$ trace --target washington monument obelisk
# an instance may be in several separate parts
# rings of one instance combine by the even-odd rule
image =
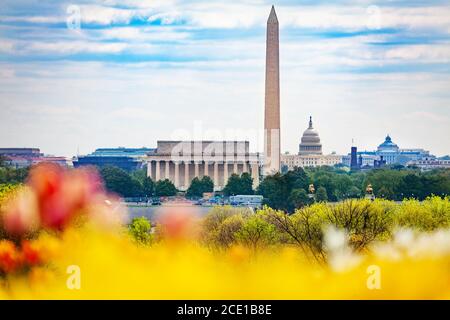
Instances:
[[[267,23],[266,61],[265,106],[265,124],[264,131],[265,139],[264,152],[265,156],[264,163],[264,175],[271,174],[280,171],[280,87],[279,64],[279,25],[274,6],[273,5]]]

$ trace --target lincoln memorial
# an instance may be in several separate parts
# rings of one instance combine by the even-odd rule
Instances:
[[[249,141],[158,141],[157,148],[154,152],[148,153],[145,159],[147,166],[147,174],[152,180],[156,181],[168,179],[180,190],[187,190],[193,178],[198,177],[208,176],[213,180],[215,191],[222,190],[227,183],[229,177],[233,174],[241,174],[245,172],[250,173],[253,179],[254,187],[259,186],[259,155],[255,153],[249,153]]]

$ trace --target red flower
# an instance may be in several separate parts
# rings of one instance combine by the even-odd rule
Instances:
[[[21,246],[22,250],[22,255],[25,263],[30,266],[38,265],[38,264],[42,263],[42,259],[38,248],[28,241],[23,241]]]
[[[59,230],[63,229],[78,215],[90,204],[98,193],[102,192],[102,187],[101,180],[96,171],[87,169],[67,170],[55,164],[43,164],[34,168],[30,174],[29,184],[35,190],[39,200],[40,206],[40,218],[43,227]]]
[[[11,273],[17,270],[22,266],[23,262],[22,257],[20,253],[17,249],[15,245],[11,241],[3,240],[0,243],[0,271],[7,273]]]

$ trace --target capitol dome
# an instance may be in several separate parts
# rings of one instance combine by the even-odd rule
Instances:
[[[322,146],[318,132],[313,128],[313,126],[312,117],[310,117],[309,125],[308,129],[305,130],[301,139],[301,142],[299,146],[299,155],[319,154],[320,156],[322,153]]]
[[[398,152],[399,150],[399,146],[394,143],[393,142],[390,136],[388,135],[383,143],[378,146],[378,152],[383,151]]]

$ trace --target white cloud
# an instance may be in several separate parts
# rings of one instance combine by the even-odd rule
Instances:
[[[81,41],[60,41],[56,42],[33,42],[25,44],[25,51],[30,52],[36,52],[48,54],[50,53],[57,54],[64,54],[87,53],[117,53],[122,51],[128,48],[128,44],[124,43],[104,43]]]
[[[418,60],[430,62],[436,62],[443,63],[450,62],[450,44],[442,45],[412,45],[403,47],[399,47],[392,49],[386,51],[385,56],[388,59]]]

